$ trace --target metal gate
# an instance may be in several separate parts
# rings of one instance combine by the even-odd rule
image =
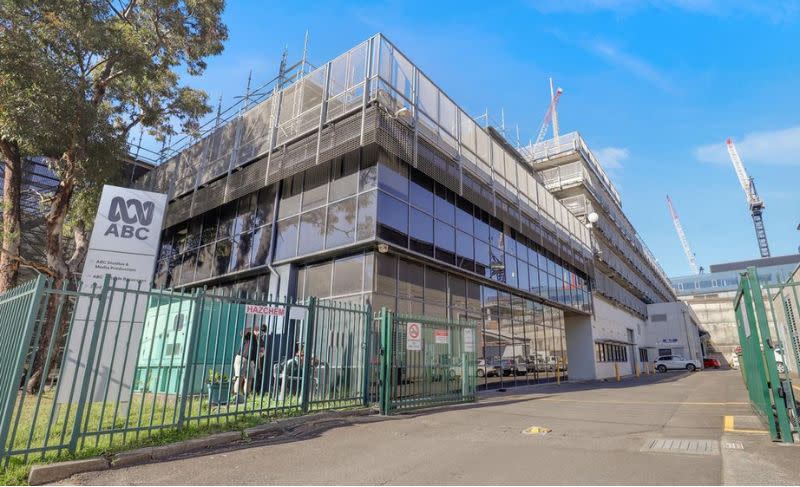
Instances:
[[[383,308],[380,314],[381,345],[380,390],[380,409],[382,414],[391,414],[396,411],[474,401],[476,396],[476,324],[472,322],[455,322],[408,315],[397,315]]]
[[[786,321],[779,319],[775,309],[773,295],[775,289],[779,289],[779,293],[782,297],[787,284],[762,286],[758,278],[756,268],[750,267],[740,277],[739,289],[734,299],[734,305],[741,348],[740,365],[752,406],[767,425],[773,440],[791,443],[798,440],[798,433],[800,426],[789,371],[781,357],[786,357],[786,350],[782,343],[780,330],[786,325]],[[786,302],[782,298],[777,300],[782,305]],[[791,283],[792,291],[797,283]],[[775,333],[770,328],[771,320]]]

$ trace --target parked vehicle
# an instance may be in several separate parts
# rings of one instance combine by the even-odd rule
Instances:
[[[657,358],[654,362],[654,366],[657,371],[662,373],[668,370],[687,370],[691,372],[701,368],[700,362],[698,360],[690,359],[686,359],[677,355],[665,355]]]
[[[478,361],[477,368],[477,377],[483,377],[500,376],[502,368],[499,364],[494,364],[483,359]]]
[[[513,367],[514,369],[514,364],[512,359],[501,359],[497,362],[502,369],[502,376],[508,376],[512,375]]]
[[[523,357],[517,357],[511,360],[511,369],[513,374],[518,376],[521,375],[527,375],[528,369],[526,362]]]
[[[703,367],[706,368],[712,368],[719,369],[721,365],[719,360],[714,358],[706,357],[703,361]]]

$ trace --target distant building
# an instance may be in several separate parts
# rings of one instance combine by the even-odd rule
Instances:
[[[673,277],[671,280],[679,299],[687,303],[698,317],[700,324],[710,335],[710,345],[713,351],[721,352],[727,359],[739,344],[739,340],[733,304],[739,280],[739,274],[749,267],[756,267],[759,279],[762,283],[779,284],[786,280],[800,263],[800,254],[789,255],[711,265],[708,273],[687,276]]]

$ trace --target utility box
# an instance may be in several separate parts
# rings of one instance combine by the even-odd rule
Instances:
[[[219,300],[203,300],[199,307],[195,299],[187,296],[158,296],[151,299],[146,315],[134,382],[134,391],[142,393],[180,394],[185,373],[189,373],[191,382],[187,391],[190,395],[202,392],[210,370],[225,376],[230,382],[234,357],[241,344],[241,332],[245,326],[245,310],[243,305]],[[192,358],[187,347],[197,312],[201,312],[196,324],[199,328]]]

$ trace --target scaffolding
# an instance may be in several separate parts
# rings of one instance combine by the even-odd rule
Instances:
[[[215,125],[197,142],[166,151],[170,156],[154,171],[138,183],[140,187],[168,194],[171,203],[166,225],[173,224],[354,149],[376,141],[414,166],[424,170],[458,193],[474,201],[481,201],[497,215],[522,221],[521,225],[559,254],[586,259],[591,255],[590,233],[584,224],[550,194],[521,154],[493,129],[482,127],[458,106],[386,38],[379,33],[333,60],[307,72],[298,65],[298,75],[259,98],[248,108],[236,112],[221,125]]]

